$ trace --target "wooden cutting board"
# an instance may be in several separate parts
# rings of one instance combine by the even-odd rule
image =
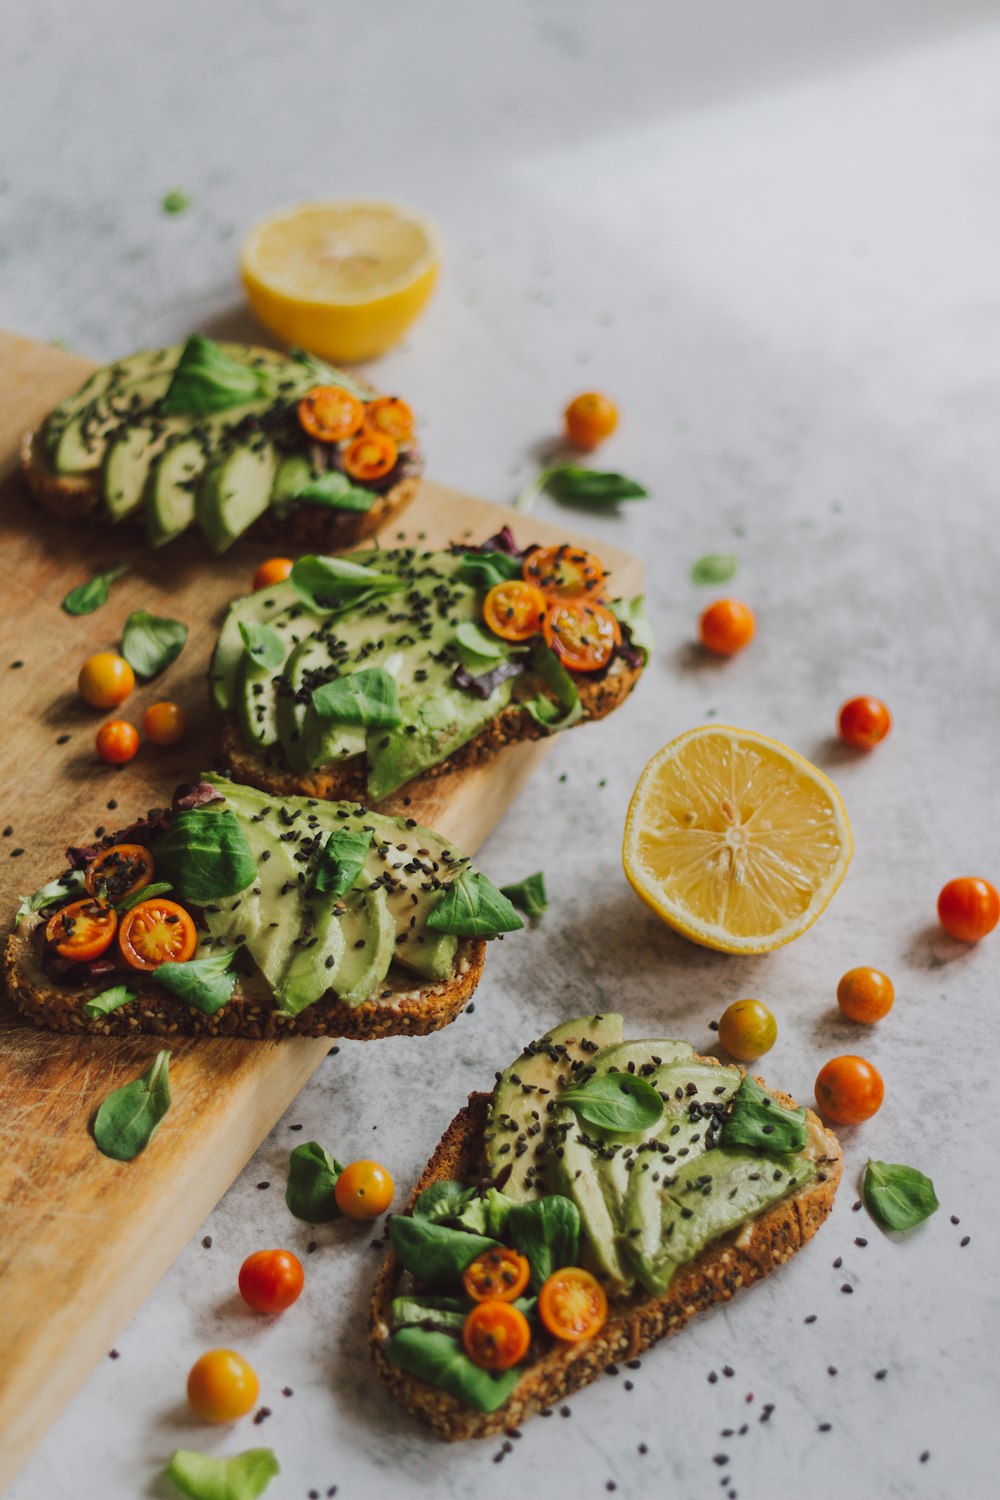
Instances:
[[[218,560],[192,535],[154,554],[136,532],[61,524],[36,509],[16,473],[19,438],[87,377],[91,362],[50,346],[0,332],[0,553],[4,562],[0,618],[0,927],[6,933],[18,899],[61,870],[66,845],[84,842],[169,799],[174,786],[214,764],[214,729],[204,684],[208,659],[224,607],[235,594],[246,592],[263,550],[238,546]],[[118,1164],[98,1154],[87,1128],[102,1098],[149,1066],[159,1042],[69,1038],[33,1028],[0,996],[0,1491],[13,1475],[330,1049],[329,1041],[297,1039],[279,1043],[175,1040],[171,1065],[172,1107],[151,1147],[131,1164]],[[98,762],[92,742],[103,715],[79,701],[74,686],[81,662],[95,650],[116,649],[126,615],[139,606],[186,621],[191,633],[182,655],[156,683],[139,687],[119,712],[139,724],[145,706],[167,696],[185,705],[191,727],[186,743],[171,751],[144,746],[132,764],[117,771]],[[514,747],[488,766],[442,778],[413,800],[407,812],[473,853],[548,750],[550,742]],[[382,538],[386,544],[420,541],[431,547],[489,536],[505,523],[537,542],[583,540],[570,528],[553,527],[427,481],[409,511]],[[113,587],[109,603],[91,616],[71,618],[59,606],[69,588],[119,561],[133,570]],[[602,544],[599,549],[623,594],[642,589],[642,566],[635,558]]]

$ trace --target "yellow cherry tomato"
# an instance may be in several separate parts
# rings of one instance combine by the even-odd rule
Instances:
[[[366,1220],[376,1218],[387,1209],[392,1201],[394,1186],[392,1176],[378,1163],[371,1160],[358,1160],[346,1166],[337,1179],[334,1192],[337,1205],[347,1217],[357,1220]]]
[[[118,707],[134,689],[135,679],[132,667],[120,656],[112,652],[100,652],[88,658],[81,669],[78,678],[78,691],[86,702],[92,706],[103,709]]]
[[[169,700],[164,700],[149,706],[145,711],[143,717],[143,734],[148,741],[159,746],[174,746],[182,740],[187,730],[186,714],[181,706]]]
[[[197,1415],[206,1421],[214,1423],[230,1422],[244,1416],[253,1408],[259,1393],[259,1383],[255,1371],[242,1356],[230,1349],[215,1349],[205,1353],[195,1362],[188,1376],[187,1393],[190,1404]]]
[[[574,446],[588,451],[594,449],[616,429],[618,422],[618,408],[611,398],[599,392],[587,392],[576,397],[567,407],[564,415],[567,437]]]
[[[253,577],[253,590],[256,591],[286,580],[292,572],[293,562],[290,558],[275,557],[267,560],[258,567]]]
[[[777,1024],[772,1012],[762,1003],[754,999],[746,999],[731,1003],[720,1018],[718,1034],[721,1045],[732,1057],[745,1062],[754,1061],[771,1050],[777,1038]]]

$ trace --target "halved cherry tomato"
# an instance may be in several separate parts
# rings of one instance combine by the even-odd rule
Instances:
[[[60,956],[75,962],[85,962],[98,957],[106,951],[113,941],[117,925],[117,915],[110,905],[94,896],[64,906],[46,924],[46,938]]]
[[[361,429],[364,419],[364,405],[358,398],[341,386],[315,386],[300,402],[298,408],[299,422],[306,433],[317,441],[334,444],[351,437]]]
[[[572,599],[593,598],[599,595],[607,577],[607,571],[601,559],[594,554],[568,544],[537,549],[529,554],[524,563],[524,577],[549,596]]]
[[[256,1251],[244,1261],[239,1271],[238,1282],[240,1294],[249,1307],[256,1312],[273,1315],[283,1312],[297,1300],[304,1286],[303,1266],[295,1255],[282,1249]]]
[[[366,430],[353,440],[343,453],[342,461],[345,472],[351,477],[360,481],[373,481],[381,478],[390,472],[397,462],[398,450],[396,442],[387,433],[375,430]]]
[[[292,572],[293,562],[290,558],[274,557],[263,562],[257,569],[254,575],[252,587],[256,591],[286,580]]]
[[[183,907],[170,900],[161,897],[139,902],[122,916],[118,936],[118,946],[128,966],[149,973],[165,962],[184,962],[191,958],[197,946],[197,933],[193,919]]]
[[[334,1196],[338,1207],[349,1218],[360,1221],[376,1218],[390,1206],[394,1192],[394,1183],[391,1175],[379,1162],[363,1159],[348,1164],[340,1173],[334,1187]]]
[[[574,398],[567,407],[564,414],[565,425],[568,438],[575,446],[589,451],[593,449],[616,429],[618,421],[618,407],[610,397],[598,392],[586,392]]]
[[[470,1359],[481,1368],[492,1371],[503,1371],[511,1368],[523,1359],[530,1345],[530,1327],[524,1314],[510,1303],[494,1298],[478,1303],[468,1315],[463,1326],[463,1346]]]
[[[500,1246],[487,1250],[476,1257],[465,1270],[463,1278],[464,1287],[469,1297],[478,1302],[495,1299],[505,1302],[513,1302],[527,1287],[530,1277],[530,1266],[527,1258],[514,1249]]]
[[[503,639],[516,642],[524,641],[541,632],[548,603],[543,593],[533,585],[514,579],[494,585],[487,594],[483,607],[484,621],[492,632]]]
[[[543,623],[543,632],[546,641],[567,668],[578,672],[597,671],[608,664],[621,640],[621,629],[618,621],[611,611],[599,604],[567,600],[552,604]]]
[[[139,748],[139,735],[134,726],[129,721],[111,720],[101,726],[95,738],[95,745],[99,757],[107,763],[118,765],[127,763],[135,756]]]
[[[597,1333],[606,1321],[608,1308],[605,1290],[591,1273],[579,1267],[564,1267],[551,1274],[543,1284],[539,1294],[538,1311],[543,1324],[554,1337],[566,1342],[578,1342]]]
[[[115,844],[100,853],[87,868],[85,875],[85,887],[89,893],[116,904],[150,884],[154,873],[153,855],[146,847],[136,844]]]
[[[368,403],[365,407],[364,424],[367,429],[387,434],[398,444],[407,441],[412,437],[415,426],[415,418],[412,410],[406,402],[397,397],[381,397]]]

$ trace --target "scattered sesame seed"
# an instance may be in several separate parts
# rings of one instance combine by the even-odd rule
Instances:
[[[856,1237],[854,1241],[855,1245],[862,1248],[867,1247],[868,1243],[867,1239],[863,1237]]]
[[[920,1463],[925,1463],[929,1460],[930,1456],[930,1450],[926,1450],[922,1452],[919,1458]]]
[[[3,837],[9,837],[12,835],[14,830],[12,825],[7,825],[3,830]]]
[[[717,1383],[718,1377],[714,1370],[709,1373],[707,1378],[709,1383]]]
[[[266,1190],[271,1186],[269,1181],[258,1182],[257,1187],[258,1190]]]
[[[831,1365],[827,1367],[827,1371],[830,1376],[836,1376],[838,1372],[837,1367]]]
[[[875,1372],[875,1379],[880,1381],[885,1379],[888,1373],[887,1369],[881,1369]]]
[[[64,733],[56,738],[55,743],[60,746],[68,743],[71,737],[68,733]]]
[[[828,1422],[819,1423],[818,1431],[823,1432],[829,1432],[832,1428],[832,1424]]]
[[[292,1388],[285,1386],[287,1387],[282,1388],[282,1395],[287,1398],[292,1397],[294,1393]]]
[[[120,1357],[120,1352],[116,1348],[112,1348],[109,1352],[109,1358],[116,1360]]]
[[[960,1240],[960,1247],[965,1247],[969,1244],[971,1240],[971,1236],[967,1235]]]
[[[727,1377],[733,1377],[735,1373],[734,1369],[730,1365],[725,1365],[722,1370],[723,1375]]]
[[[637,1450],[640,1455],[646,1455],[648,1452],[648,1446],[644,1443],[640,1443]]]
[[[10,858],[17,858],[23,855],[26,850],[22,847],[18,847],[10,851]]]
[[[270,1408],[263,1406],[255,1414],[253,1420],[254,1425],[260,1425],[272,1414]]]
[[[213,1242],[212,1235],[205,1235],[202,1240],[202,1246],[206,1249],[211,1249]]]
[[[852,1294],[854,1290],[853,1286],[848,1283],[844,1283],[841,1287],[841,1291],[846,1294]]]
[[[861,1200],[856,1200],[852,1207],[852,1212],[858,1212],[863,1207]]]
[[[834,1269],[840,1269],[843,1263],[843,1258],[839,1256],[835,1258],[832,1264]]]
[[[22,660],[14,660],[11,664],[11,669],[18,669],[22,668],[24,664]]]
[[[630,1380],[624,1380],[624,1389],[627,1391],[632,1391],[634,1388],[634,1383]]]
[[[722,1453],[713,1456],[713,1462],[720,1467],[729,1464],[729,1455]]]
[[[708,1024],[708,1029],[713,1032],[718,1032],[719,1028],[719,1021],[713,1021]]]
[[[565,1405],[559,1408],[560,1416],[567,1418],[572,1414],[569,1407]]]
[[[317,1242],[311,1240],[307,1245],[307,1253],[310,1254],[314,1253],[318,1247]]]
[[[959,1216],[955,1215],[951,1215],[950,1221],[952,1225],[957,1226],[960,1222]]]
[[[817,1314],[809,1314],[804,1319],[805,1324],[811,1324],[817,1321]]]

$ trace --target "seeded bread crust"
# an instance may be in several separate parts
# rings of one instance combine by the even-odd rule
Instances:
[[[667,1292],[659,1297],[643,1293],[612,1302],[610,1319],[592,1340],[551,1350],[527,1369],[507,1401],[495,1413],[480,1413],[458,1399],[417,1379],[387,1357],[384,1348],[390,1333],[389,1311],[401,1270],[393,1252],[388,1253],[376,1281],[369,1312],[369,1345],[377,1374],[401,1404],[445,1441],[496,1436],[596,1379],[610,1364],[636,1358],[658,1341],[677,1332],[692,1317],[716,1303],[729,1302],[740,1288],[754,1284],[789,1259],[815,1234],[831,1210],[843,1167],[839,1143],[810,1110],[807,1119],[826,1136],[828,1154],[814,1180],[737,1231],[712,1242],[695,1260],[679,1269]],[[484,1173],[483,1137],[491,1094],[475,1092],[447,1129],[412,1194],[409,1207],[426,1187],[438,1180],[478,1181]],[[785,1107],[795,1107],[795,1101],[776,1089],[769,1091]]]
[[[365,766],[362,759],[296,773],[288,769],[278,748],[263,752],[246,749],[235,714],[229,713],[223,717],[221,732],[221,761],[236,780],[274,795],[305,795],[323,800],[367,800]],[[425,771],[392,794],[392,798],[448,774],[486,764],[507,746],[546,737],[548,733],[522,705],[509,704],[480,732],[443,761]],[[618,657],[601,681],[577,680],[583,712],[583,722],[599,720],[615,710],[629,696],[643,671]]]

